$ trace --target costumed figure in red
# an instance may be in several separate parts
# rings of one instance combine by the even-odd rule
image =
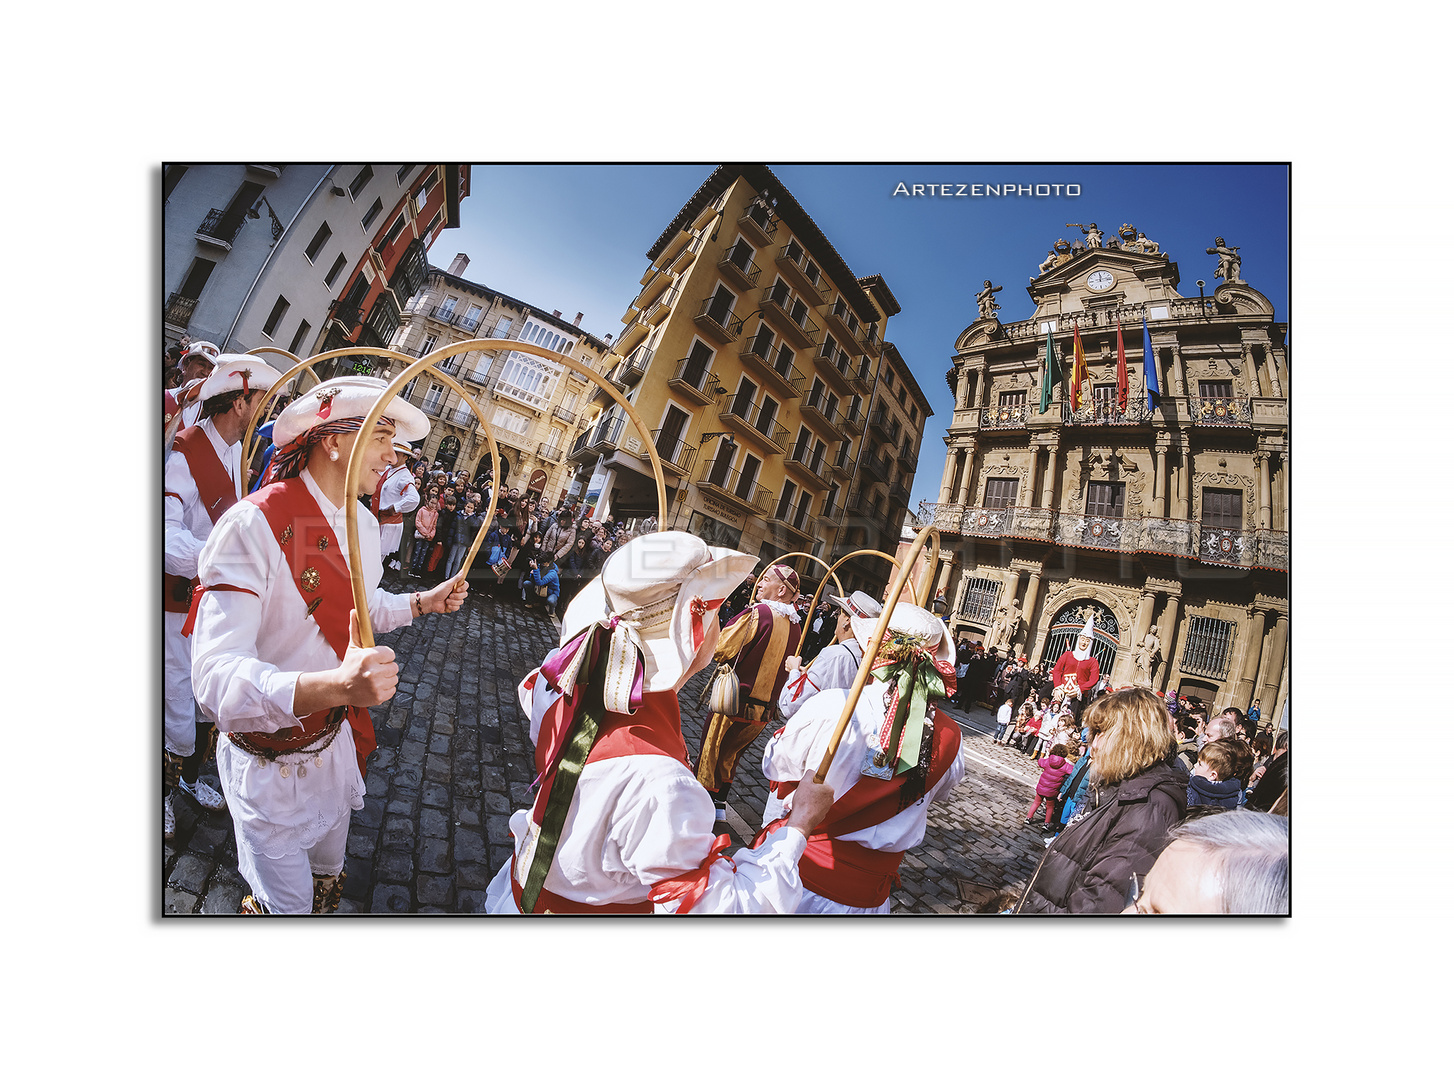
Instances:
[[[1052,670],[1053,693],[1057,693],[1070,705],[1077,720],[1100,678],[1101,673],[1098,662],[1091,652],[1093,642],[1094,620],[1088,617],[1085,625],[1076,640],[1074,649],[1065,651],[1056,662]]]

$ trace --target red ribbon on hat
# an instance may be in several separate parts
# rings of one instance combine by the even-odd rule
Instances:
[[[693,598],[690,603],[692,618],[693,654],[699,649],[705,638],[704,618],[707,612],[719,609],[723,602],[723,597],[709,602],[699,596]]]
[[[652,902],[660,904],[681,900],[676,914],[687,914],[705,892],[712,863],[723,858],[736,871],[735,862],[724,852],[731,839],[724,834],[715,838],[707,856],[697,868],[672,878],[658,882],[651,890],[648,897]]]

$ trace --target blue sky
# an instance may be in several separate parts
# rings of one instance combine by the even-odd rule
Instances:
[[[958,334],[976,317],[974,296],[986,278],[1005,288],[997,294],[1004,323],[1028,318],[1034,310],[1025,288],[1056,238],[1078,238],[1067,222],[1096,222],[1108,236],[1127,221],[1159,243],[1180,269],[1182,295],[1196,295],[1199,277],[1213,290],[1216,258],[1204,253],[1218,235],[1241,249],[1243,278],[1270,299],[1280,321],[1288,321],[1288,169],[1281,165],[769,165],[859,276],[882,274],[904,309],[889,321],[888,334],[915,373],[932,406],[910,504],[937,498],[952,398],[944,379]],[[447,267],[456,251],[471,256],[465,277],[571,319],[583,311],[582,327],[599,337],[621,332],[620,318],[639,289],[647,249],[716,165],[475,166],[459,229],[444,232],[429,254],[431,263]],[[1041,184],[1079,185],[1080,195],[994,197],[893,195],[899,182],[906,185]]]

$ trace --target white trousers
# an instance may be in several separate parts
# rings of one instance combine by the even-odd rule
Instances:
[[[342,869],[345,861],[346,845],[351,815],[346,813],[314,846],[273,859],[257,853],[244,841],[240,827],[236,827],[239,870],[250,885],[255,896],[262,899],[272,914],[310,914],[313,908],[313,875],[337,875]]]
[[[190,756],[195,750],[196,730],[196,712],[191,680],[191,639],[182,637],[181,630],[186,618],[184,613],[164,612],[163,641],[164,645],[164,676],[163,695],[164,717],[164,745],[166,750],[184,757]]]

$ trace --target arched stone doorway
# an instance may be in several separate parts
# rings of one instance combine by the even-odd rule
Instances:
[[[460,440],[452,434],[442,439],[435,456],[442,469],[446,471],[452,471],[455,467],[460,449]]]
[[[1094,618],[1094,630],[1091,653],[1096,659],[1103,675],[1108,675],[1113,668],[1120,641],[1120,629],[1116,618],[1109,608],[1097,601],[1083,599],[1066,604],[1055,615],[1051,622],[1050,632],[1043,658],[1052,666],[1066,650],[1074,650],[1075,642],[1084,627],[1087,617]]]

